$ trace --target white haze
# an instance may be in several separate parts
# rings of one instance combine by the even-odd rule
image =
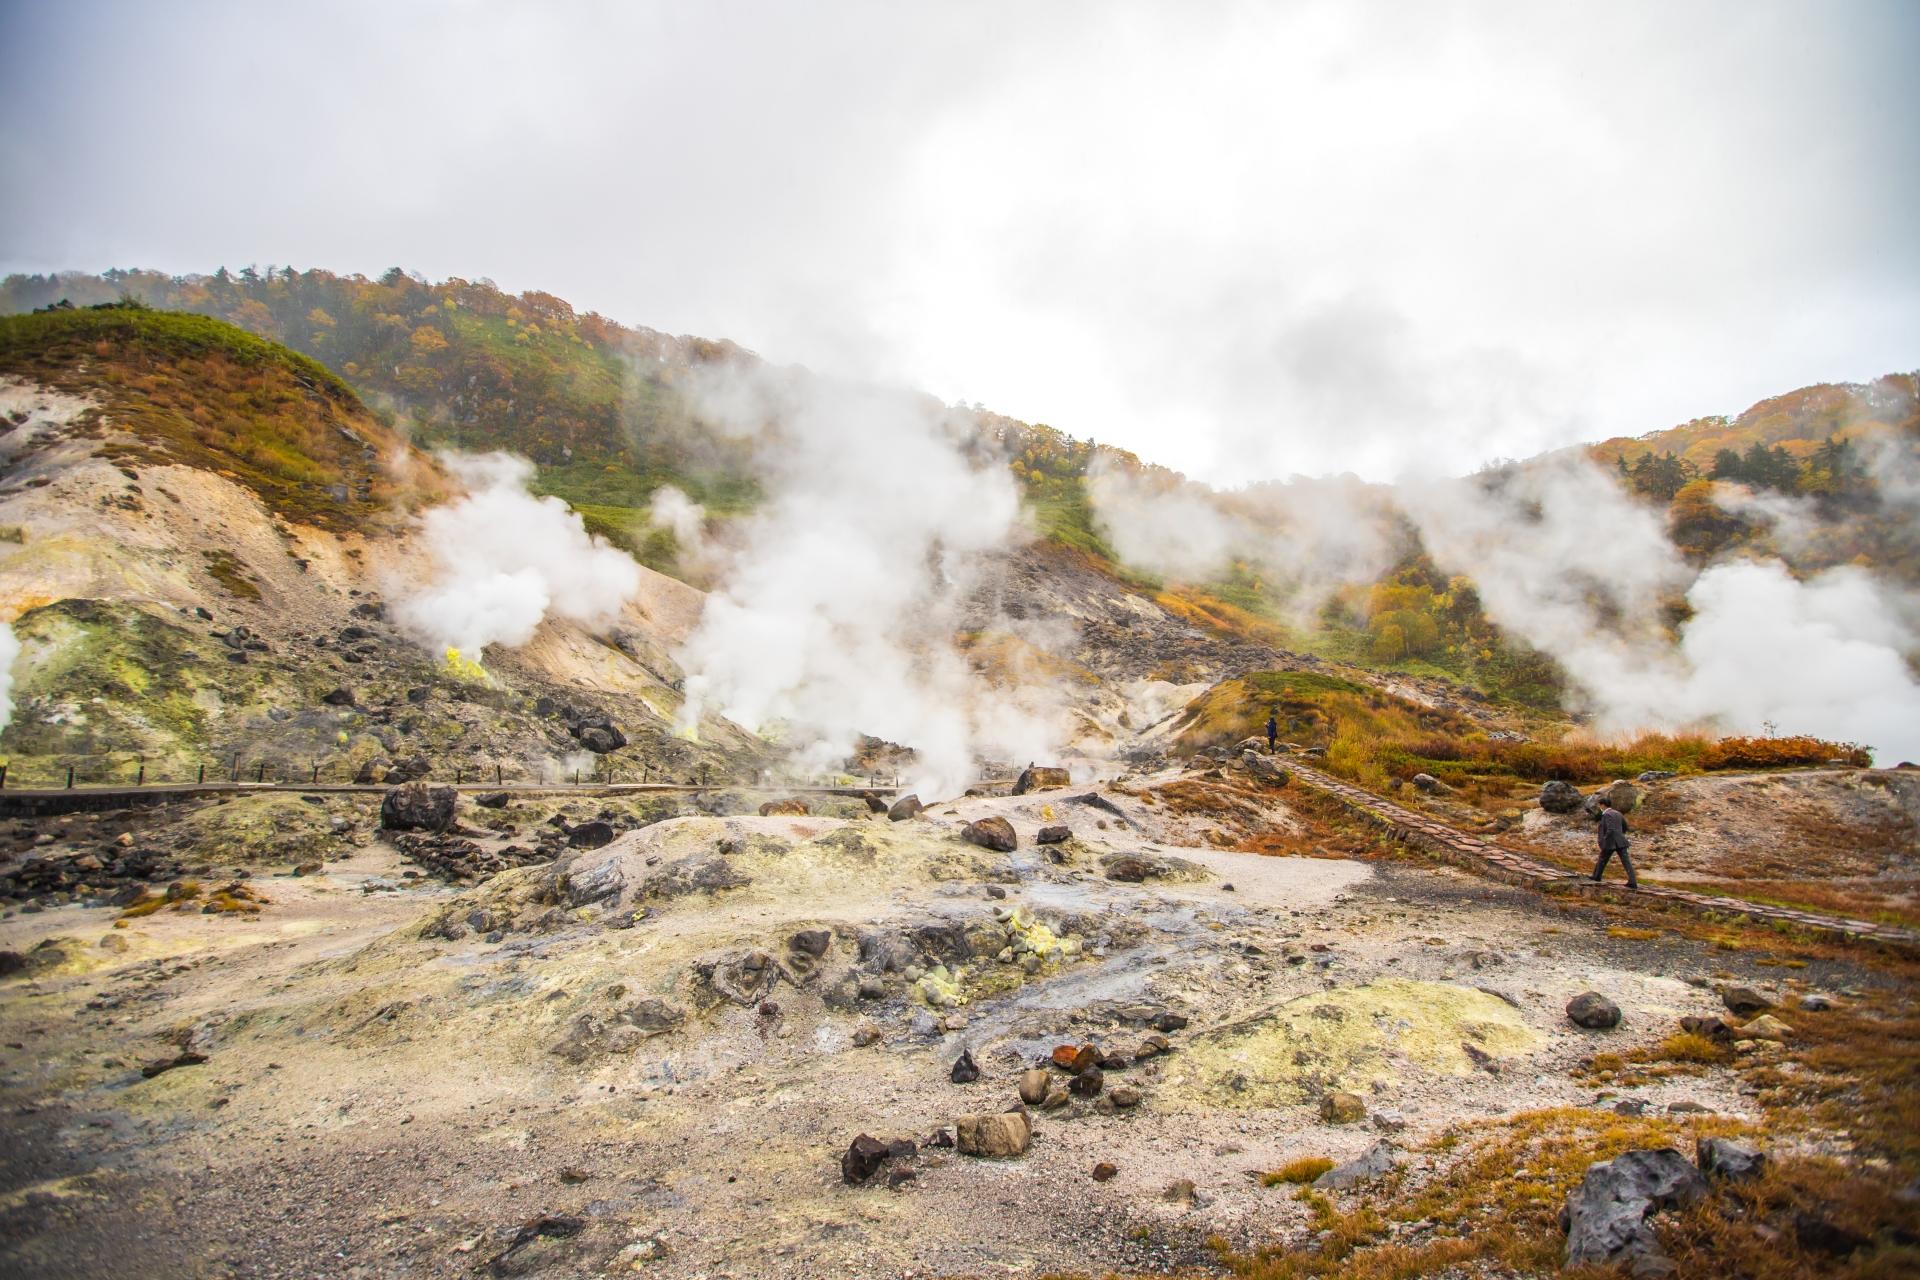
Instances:
[[[0,623],[0,730],[4,730],[10,723],[14,707],[12,697],[12,667],[20,652],[20,645],[9,623]]]
[[[1556,659],[1569,677],[1573,705],[1603,734],[1700,728],[1743,734],[1802,733],[1870,745],[1882,763],[1920,757],[1920,687],[1905,657],[1920,651],[1916,601],[1863,568],[1842,567],[1797,580],[1780,560],[1736,561],[1695,570],[1668,540],[1661,511],[1638,501],[1582,453],[1564,453],[1465,479],[1403,482],[1391,494],[1441,571],[1472,578],[1486,612],[1503,630]],[[1101,523],[1129,564],[1204,580],[1234,558],[1277,564],[1311,553],[1283,541],[1261,546],[1259,528],[1226,513],[1239,494],[1208,496],[1203,489],[1119,478],[1112,468],[1092,490]],[[1802,544],[1814,526],[1809,502],[1722,485],[1727,509],[1771,523],[1783,544]],[[1387,512],[1359,500],[1366,490],[1322,491],[1319,519],[1349,530],[1364,546],[1392,546]],[[1663,604],[1684,595],[1693,613],[1674,636],[1662,624]],[[1877,474],[1899,483],[1912,458],[1883,452],[1872,455]],[[1363,558],[1352,581],[1371,581],[1379,562]]]
[[[664,483],[651,494],[648,507],[649,526],[672,533],[675,543],[677,568],[685,575],[699,577],[713,571],[718,563],[718,550],[707,536],[705,508],[676,486]]]
[[[521,646],[531,639],[539,625],[551,616],[594,626],[609,622],[640,587],[641,569],[628,555],[587,532],[581,517],[556,497],[530,495],[525,486],[535,470],[531,462],[507,453],[473,456],[442,454],[441,463],[468,488],[466,495],[427,511],[422,518],[418,544],[430,563],[427,583],[395,588],[394,619],[406,633],[437,651],[455,649],[477,663],[488,645]]]
[[[836,769],[864,733],[909,746],[919,754],[910,785],[926,799],[957,794],[973,776],[976,758],[1046,759],[1062,736],[1051,690],[1040,684],[1004,690],[976,675],[953,643],[961,605],[981,558],[1015,544],[1023,535],[1018,495],[1002,462],[969,460],[948,430],[944,409],[927,398],[766,370],[716,373],[698,392],[705,415],[726,429],[754,436],[767,501],[735,531],[739,545],[724,583],[708,596],[700,624],[676,658],[687,673],[683,728],[711,711],[792,745],[796,767],[812,772]]]

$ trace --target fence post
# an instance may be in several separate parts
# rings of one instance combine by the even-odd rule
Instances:
[[[463,781],[463,766],[457,766],[455,782],[457,786]]]
[[[239,775],[240,763],[240,758],[239,753],[235,753],[232,763],[230,781],[237,783]]]
[[[4,789],[8,766],[5,764],[0,764],[0,789]]]
[[[257,763],[256,778],[256,782],[262,782],[264,779],[264,760]]]
[[[197,784],[204,784],[205,778],[205,765],[203,761],[198,767]]]
[[[144,786],[144,776],[145,772],[144,763],[139,766],[138,773],[136,782],[136,786]]]
[[[317,784],[317,777],[319,766],[316,762],[312,767],[312,772],[310,782],[313,784]]]
[[[500,785],[502,780],[502,770],[500,765],[496,764],[496,785]]]
[[[70,765],[67,767],[66,788],[71,790],[74,785],[74,766]]]

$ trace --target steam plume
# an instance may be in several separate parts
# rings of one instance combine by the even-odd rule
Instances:
[[[751,729],[786,735],[804,769],[834,768],[866,733],[915,748],[920,765],[912,784],[925,796],[956,794],[972,776],[977,755],[1044,759],[1060,737],[1046,691],[995,688],[973,672],[954,642],[959,606],[983,556],[1011,545],[1020,534],[1018,497],[1003,465],[968,460],[939,405],[919,397],[753,368],[717,375],[701,389],[702,411],[724,430],[754,437],[768,499],[741,529],[742,543],[726,580],[709,596],[700,624],[678,657],[687,674],[683,727],[714,710]]]
[[[12,667],[20,652],[20,645],[9,623],[0,623],[0,730],[4,730],[10,723],[14,705],[11,694],[13,680]]]
[[[395,618],[404,631],[426,644],[477,662],[488,644],[518,646],[530,640],[540,623],[551,615],[593,625],[609,621],[640,586],[640,568],[628,555],[587,532],[580,516],[555,497],[535,497],[525,490],[534,464],[506,453],[474,456],[442,455],[442,464],[469,488],[466,496],[428,511],[421,520],[421,544],[432,564],[432,585],[400,594]]]

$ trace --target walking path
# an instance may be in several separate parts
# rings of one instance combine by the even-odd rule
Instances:
[[[1386,831],[1393,839],[1470,871],[1541,892],[1583,894],[1688,909],[1704,913],[1731,914],[1845,938],[1879,943],[1906,950],[1920,950],[1920,931],[1895,926],[1657,886],[1630,891],[1620,882],[1593,883],[1588,876],[1508,850],[1290,759],[1285,763],[1297,782],[1328,795],[1367,822]]]

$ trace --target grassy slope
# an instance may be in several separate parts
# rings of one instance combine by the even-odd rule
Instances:
[[[403,446],[398,437],[368,413],[353,390],[319,363],[225,323],[202,316],[112,307],[0,317],[0,374],[19,376],[98,400],[116,425],[135,435],[135,442],[108,441],[102,451],[120,460],[162,459],[230,474],[288,520],[337,529],[363,527],[384,517],[400,495],[379,461]]]

